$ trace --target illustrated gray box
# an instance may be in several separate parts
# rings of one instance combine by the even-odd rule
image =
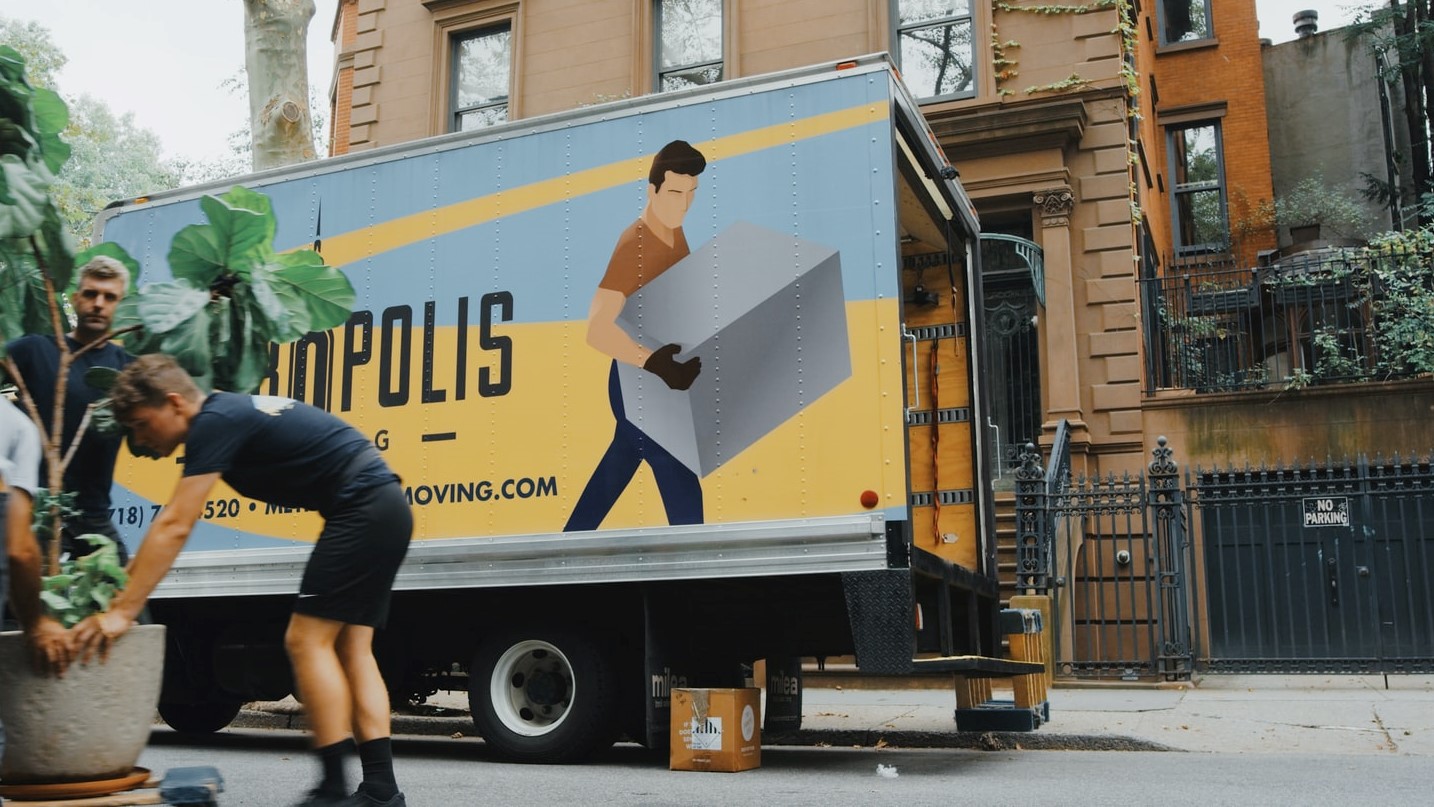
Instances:
[[[635,340],[652,349],[673,343],[682,346],[677,359],[701,358],[702,371],[688,391],[673,391],[654,374],[625,363],[618,364],[623,404],[629,421],[700,476],[708,475],[852,375],[839,253],[835,249],[747,222],[738,221],[629,297],[617,323]]]

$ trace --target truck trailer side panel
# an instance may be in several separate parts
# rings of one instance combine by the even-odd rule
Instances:
[[[301,399],[339,415],[367,435],[399,475],[416,518],[414,541],[397,579],[390,626],[377,641],[386,678],[396,696],[422,698],[433,686],[467,682],[476,723],[497,751],[516,760],[578,759],[621,733],[656,745],[665,741],[671,687],[732,684],[741,664],[768,657],[789,681],[797,657],[853,655],[864,668],[900,674],[918,653],[991,652],[995,589],[989,562],[978,361],[969,327],[979,295],[973,210],[916,108],[883,56],[643,98],[267,172],[237,181],[270,197],[278,219],[276,249],[314,248],[351,278],[358,297],[347,324],[275,349],[261,393]],[[278,696],[289,686],[280,637],[320,520],[317,514],[274,507],[220,487],[151,606],[172,631],[162,715],[197,732],[223,726],[245,698]],[[165,250],[177,231],[202,220],[199,201],[214,185],[120,203],[105,212],[102,235],[131,251],[150,279],[168,275]],[[115,519],[133,548],[180,476],[179,463],[122,457],[115,487]],[[631,358],[671,353],[663,375]],[[663,170],[659,154],[684,160]],[[937,289],[934,305],[915,285]]]

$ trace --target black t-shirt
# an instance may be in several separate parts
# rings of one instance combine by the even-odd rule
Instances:
[[[190,424],[185,444],[184,476],[193,476],[219,472],[226,483],[245,496],[276,505],[324,512],[360,491],[398,480],[364,435],[334,415],[304,403],[278,397],[217,392],[208,396]],[[354,464],[361,451],[367,459]]]
[[[122,437],[103,435],[88,427],[63,477],[64,488],[77,494],[76,505],[87,517],[109,519],[110,495],[115,463]],[[52,336],[28,335],[7,344],[7,353],[14,361],[38,407],[47,435],[52,427],[55,388],[59,363],[59,348]],[[122,348],[112,342],[79,355],[71,366],[66,390],[62,439],[62,452],[68,448],[89,405],[105,396],[105,392],[86,383],[84,375],[91,367],[106,367],[121,370],[134,359]],[[67,336],[68,347],[73,353],[83,345]],[[48,479],[48,470],[42,470],[42,483]]]

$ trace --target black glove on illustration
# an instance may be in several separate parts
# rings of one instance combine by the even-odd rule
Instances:
[[[676,362],[675,357],[680,350],[680,346],[676,344],[667,344],[650,354],[643,366],[644,369],[658,376],[673,390],[688,390],[702,370],[700,358],[694,357],[684,362]]]

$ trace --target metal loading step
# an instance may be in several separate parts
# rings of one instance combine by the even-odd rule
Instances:
[[[1010,658],[970,655],[923,658],[913,660],[913,672],[920,674],[953,676],[957,704],[955,719],[957,731],[1034,731],[1050,719],[1048,694],[1053,674],[1044,640],[1041,610],[1012,608],[1001,610],[999,627],[1009,646]],[[1009,678],[1012,684],[1012,698],[994,698],[991,681],[996,678]]]

